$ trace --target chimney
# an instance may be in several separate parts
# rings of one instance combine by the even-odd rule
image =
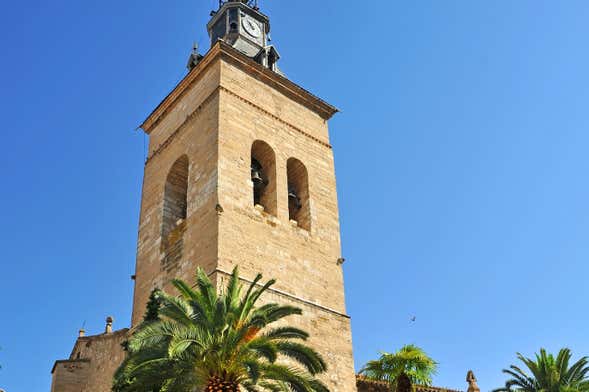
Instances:
[[[112,325],[114,320],[112,316],[108,316],[106,319],[106,321],[105,334],[109,334],[112,333]]]

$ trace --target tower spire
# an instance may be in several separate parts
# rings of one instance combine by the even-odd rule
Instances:
[[[204,56],[199,53],[198,48],[198,43],[194,41],[192,50],[188,60],[187,67],[188,71],[190,71],[201,61]]]

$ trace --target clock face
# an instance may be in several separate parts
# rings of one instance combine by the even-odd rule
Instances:
[[[242,20],[242,25],[244,29],[248,34],[254,38],[259,38],[262,34],[261,28],[260,27],[258,23],[252,19],[248,17],[243,17]]]

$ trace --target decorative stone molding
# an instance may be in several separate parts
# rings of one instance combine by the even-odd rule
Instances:
[[[348,319],[350,318],[350,316],[336,310],[321,305],[308,300],[288,293],[281,290],[278,290],[271,287],[268,291],[281,296],[296,300],[305,304],[328,312]],[[209,277],[215,273],[223,274],[227,276],[231,276],[231,273],[218,268],[215,269],[206,275],[210,276]],[[254,281],[241,277],[239,279],[248,283],[252,283]]]
[[[186,92],[192,84],[201,79],[206,69],[219,57],[244,70],[251,74],[255,75],[264,82],[270,85],[283,94],[304,106],[314,111],[326,121],[339,111],[339,110],[286,78],[262,66],[222,41],[218,41],[192,71],[187,74],[184,78],[147,118],[139,127],[148,134],[175,105]]]

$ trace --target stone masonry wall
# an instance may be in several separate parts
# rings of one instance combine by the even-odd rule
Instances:
[[[78,338],[68,361],[57,361],[52,372],[53,379],[51,392],[110,392],[115,371],[120,365],[125,357],[125,353],[121,345],[127,338],[128,330],[124,329],[113,333]]]
[[[218,66],[213,65],[199,79],[155,128],[150,134],[149,157],[145,167],[137,253],[137,261],[132,323],[136,325],[142,318],[149,295],[154,288],[169,290],[171,279],[178,278],[192,281],[197,264],[209,270],[215,268],[217,257],[217,217],[215,208],[216,204],[217,164],[218,94],[217,90],[219,74]],[[171,257],[177,249],[167,249],[161,238],[165,182],[172,166],[183,154],[188,157],[188,168],[187,215],[181,237],[168,242],[168,246],[182,245],[181,257]]]
[[[52,379],[51,392],[78,392],[83,391],[83,389],[86,384],[90,368],[89,360],[63,360],[56,362],[52,371]]]
[[[221,97],[219,143],[219,202],[225,210],[220,222],[219,247],[219,267],[224,270],[231,270],[234,264],[239,263],[245,274],[253,275],[260,270],[278,280],[277,288],[345,314],[342,268],[336,263],[341,256],[338,211],[333,154],[331,149],[304,136],[230,92],[222,90]],[[253,206],[250,173],[250,149],[255,140],[261,140],[267,143],[274,149],[276,156],[277,217],[261,212]],[[287,160],[291,157],[297,158],[307,167],[312,220],[310,233],[289,223],[288,210]],[[221,84],[231,90],[254,91],[262,97],[267,89],[269,95],[274,90],[228,64],[223,63]],[[272,100],[280,110],[267,107],[266,110],[276,110],[276,114],[295,110],[289,107],[295,104],[299,113],[297,125],[318,136],[327,134],[327,124],[317,120],[317,115],[284,97],[277,96]],[[249,102],[254,102],[252,97],[248,96]]]
[[[346,316],[342,269],[338,262],[341,256],[338,211],[333,154],[327,143],[328,139],[327,123],[315,113],[281,94],[243,70],[223,61],[221,68],[221,83],[219,133],[219,202],[224,211],[219,220],[219,256],[218,271],[228,273],[238,264],[244,279],[251,279],[260,271],[268,278],[277,278],[276,291],[264,299],[293,304],[304,309],[304,316],[291,321],[308,331],[312,337],[310,342],[325,358],[330,369],[325,379],[334,391],[355,391],[355,379],[351,340],[350,319]],[[251,146],[257,140],[262,140],[274,150],[276,158],[277,217],[265,212],[253,205],[250,172]],[[287,160],[293,156],[304,164],[308,172],[311,219],[311,230],[307,231],[289,221],[288,205]]]
[[[280,303],[295,306],[302,309],[302,315],[289,317],[275,326],[280,326],[285,324],[298,327],[310,333],[310,337],[307,343],[321,354],[328,366],[327,372],[320,377],[332,392],[356,392],[355,375],[352,357],[353,357],[350,325],[349,318],[340,314],[332,312],[312,304],[306,303],[290,296],[270,290],[260,300],[260,304],[269,303]],[[229,277],[227,273],[217,272],[211,276],[219,287],[224,287]],[[244,285],[248,285],[251,281],[243,280]],[[264,282],[268,280],[271,276],[265,275]]]

